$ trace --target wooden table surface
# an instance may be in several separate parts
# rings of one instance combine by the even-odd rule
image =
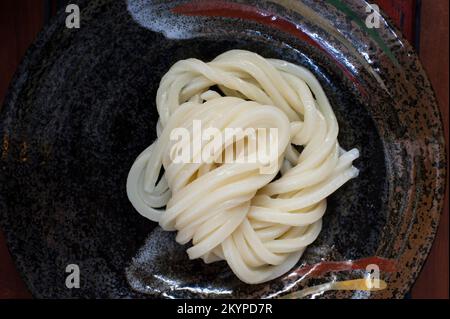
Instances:
[[[449,110],[449,43],[448,26],[449,0],[421,0],[420,13],[420,30],[415,38],[416,20],[411,16],[414,12],[414,0],[375,0],[391,17],[402,29],[405,35],[420,48],[420,57],[436,92],[444,123],[447,140],[447,156],[448,158]],[[44,0],[1,0],[0,5],[0,104],[1,105],[12,77],[24,53],[44,24],[45,16],[54,12],[54,7],[44,12]],[[445,205],[437,235],[430,254],[422,271],[412,290],[412,298],[449,298],[449,257],[448,180],[445,201]],[[7,248],[3,234],[0,229],[0,298],[30,298],[31,296],[16,269]]]

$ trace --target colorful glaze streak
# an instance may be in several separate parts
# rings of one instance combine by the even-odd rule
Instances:
[[[322,294],[328,291],[334,290],[361,291],[379,291],[387,288],[387,283],[383,280],[375,279],[377,280],[370,281],[371,285],[368,285],[368,280],[364,279],[353,279],[355,280],[338,281],[334,281],[327,283],[306,288],[281,297],[281,299],[297,299],[304,298],[311,295],[313,296]]]
[[[242,4],[217,0],[211,0],[207,1],[204,0],[200,1],[195,1],[178,5],[171,9],[172,13],[190,16],[238,18],[257,22],[276,29],[290,34],[316,48],[322,51],[328,56],[333,59],[348,79],[353,82],[360,93],[367,97],[367,93],[363,86],[350,70],[330,52],[327,48],[310,36],[301,30],[298,25],[280,16],[265,10],[253,6]]]
[[[290,276],[294,275],[304,277],[319,277],[331,272],[349,271],[358,270],[365,270],[368,265],[374,265],[378,266],[379,270],[385,272],[394,272],[396,268],[396,264],[394,260],[375,256],[357,260],[353,260],[336,262],[332,261],[328,262],[322,262],[312,265],[308,265],[298,269],[292,274]],[[376,291],[382,290],[387,288],[387,284],[384,280],[376,279],[372,281],[373,286],[368,286],[366,278],[365,278],[342,281],[333,281],[318,285],[305,288],[282,297],[284,299],[292,299],[303,298],[310,295],[317,295],[332,290],[343,290]]]
[[[387,57],[397,66],[400,66],[398,61],[393,53],[382,38],[377,30],[368,28],[364,20],[361,19],[357,13],[353,11],[350,7],[340,0],[327,0],[327,2],[334,6],[334,7],[342,12],[349,18],[352,20],[364,31],[375,41]]]
[[[395,261],[391,259],[387,259],[380,257],[375,256],[356,260],[342,261],[337,262],[333,261],[322,262],[312,265],[308,265],[298,269],[295,272],[296,275],[303,276],[319,277],[325,274],[332,272],[348,271],[359,270],[365,270],[367,266],[373,264],[379,267],[380,271],[389,272],[394,272],[396,268]]]

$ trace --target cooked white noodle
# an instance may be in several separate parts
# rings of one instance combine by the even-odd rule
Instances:
[[[281,60],[266,59],[254,53],[241,50],[231,50],[220,55],[208,64],[194,58],[176,62],[162,79],[157,94],[157,108],[160,116],[157,128],[158,139],[137,158],[130,171],[127,183],[127,194],[135,209],[145,217],[160,224],[164,230],[178,231],[176,239],[181,244],[193,242],[187,253],[191,259],[201,258],[207,263],[224,259],[236,275],[244,282],[254,284],[271,280],[285,273],[297,263],[307,246],[315,240],[320,232],[326,207],[326,198],[347,181],[358,175],[358,170],[351,164],[359,155],[358,150],[345,151],[337,144],[338,123],[323,89],[311,72],[304,68]],[[191,143],[201,137],[193,132],[193,120],[200,120],[204,127],[215,127],[222,132],[228,127],[255,128],[277,128],[277,158],[270,158],[278,161],[278,168],[270,174],[261,172],[262,163],[215,162],[173,163],[170,150],[175,144],[169,137],[173,129],[183,127],[192,133]],[[211,90],[216,84],[223,95]],[[165,174],[157,184],[162,167]],[[231,146],[224,141],[221,151]],[[304,147],[300,153],[293,145]],[[279,170],[281,177],[274,179]]]

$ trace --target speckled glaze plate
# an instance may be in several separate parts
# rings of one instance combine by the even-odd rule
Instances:
[[[241,1],[202,1],[99,0],[78,2],[81,10],[81,28],[72,30],[65,27],[66,12],[62,11],[40,35],[28,52],[16,74],[0,114],[0,203],[1,225],[18,268],[33,295],[40,298],[103,297],[112,298],[179,297],[209,298],[252,297],[278,297],[309,286],[336,280],[361,278],[363,271],[331,272],[317,276],[300,276],[302,267],[324,261],[343,261],[378,256],[395,262],[395,271],[380,271],[388,289],[370,293],[358,291],[328,292],[316,297],[329,298],[402,298],[414,282],[431,247],[442,208],[446,165],[442,124],[432,88],[412,48],[392,25],[381,16],[379,28],[369,29],[365,24],[367,3],[361,0]],[[360,169],[360,177],[348,183],[330,198],[322,232],[316,242],[309,247],[297,266],[288,274],[265,284],[247,286],[235,278],[224,262],[206,265],[198,261],[189,261],[183,247],[175,245],[172,233],[162,233],[157,225],[141,217],[128,201],[125,190],[127,173],[137,155],[154,140],[157,117],[155,97],[160,78],[176,60],[192,57],[208,60],[232,48],[248,49],[267,57],[280,58],[305,66],[315,73],[328,95],[340,125],[339,139],[344,148],[357,147],[362,155],[354,164]],[[80,269],[80,289],[68,289],[65,285],[67,264],[77,264]]]

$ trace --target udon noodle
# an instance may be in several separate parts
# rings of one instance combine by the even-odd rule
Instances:
[[[359,172],[351,163],[359,156],[358,150],[345,151],[338,144],[338,123],[326,95],[318,81],[307,69],[282,60],[266,59],[249,51],[231,50],[206,63],[196,59],[181,60],[174,64],[161,80],[156,101],[159,118],[157,126],[158,139],[138,156],[129,173],[127,184],[127,194],[135,209],[146,218],[159,223],[164,230],[177,231],[176,239],[180,244],[193,243],[187,251],[190,259],[200,258],[207,263],[224,260],[240,280],[250,284],[266,282],[287,272],[298,262],[304,251],[319,235],[327,203],[327,197]],[[277,136],[268,134],[268,143],[276,150],[267,157],[275,169],[264,173],[261,168],[267,166],[267,161],[224,161],[223,153],[237,143],[237,139],[224,138],[210,158],[214,161],[196,160],[210,143],[202,143],[200,148],[190,153],[189,161],[174,163],[173,149],[177,142],[172,140],[171,133],[178,128],[185,128],[190,133],[190,139],[183,144],[195,144],[211,126],[222,132],[227,128],[274,128]],[[202,132],[194,132],[193,120],[202,121]],[[239,137],[244,148],[248,147],[249,135]]]

